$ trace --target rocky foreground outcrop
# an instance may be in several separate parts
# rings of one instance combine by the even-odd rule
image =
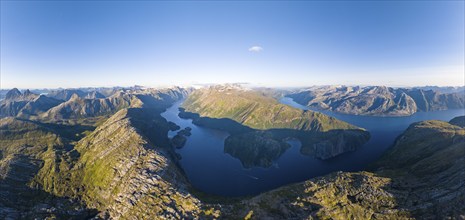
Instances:
[[[101,217],[122,218],[146,218],[158,216],[165,218],[195,217],[199,215],[199,209],[200,201],[189,194],[187,181],[173,159],[167,136],[170,127],[166,120],[160,116],[160,112],[154,112],[143,109],[132,109],[121,110],[76,145],[76,150],[81,156],[70,171],[74,184],[77,189],[76,195],[81,198],[91,207],[102,210]]]
[[[439,91],[416,89],[393,88],[382,86],[370,86],[366,87],[354,86],[317,86],[286,95],[298,103],[306,106],[348,114],[382,116],[408,116],[420,111],[432,111],[464,108],[465,104],[465,93],[461,92],[449,93],[440,93]]]

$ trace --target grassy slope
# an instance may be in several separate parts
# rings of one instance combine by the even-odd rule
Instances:
[[[278,128],[283,128],[299,130],[328,131],[334,129],[356,129],[356,127],[347,123],[317,112],[299,110],[279,103],[273,98],[256,91],[248,91],[236,89],[212,87],[208,89],[202,89],[194,91],[185,101],[182,106],[186,111],[198,113],[201,117],[220,118],[228,118],[251,128],[263,130]]]
[[[52,130],[37,123],[25,120],[10,118],[0,119],[0,149],[1,153],[0,166],[0,218],[23,218],[27,219],[52,217],[53,218],[86,218],[93,213],[85,209],[85,205],[79,202],[70,200],[56,196],[60,190],[65,190],[68,184],[64,175],[69,168],[69,158],[67,154],[67,144],[70,142]],[[57,207],[56,204],[60,204],[61,209],[49,209],[52,207]],[[76,210],[68,214],[67,210]],[[42,209],[48,209],[48,211],[38,211]]]

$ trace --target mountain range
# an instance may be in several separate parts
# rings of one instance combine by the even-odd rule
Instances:
[[[56,90],[44,95],[38,95],[26,90],[23,94],[17,89],[10,90],[6,95],[4,100],[0,101],[0,117],[5,117],[9,116],[25,118],[33,118],[39,120],[46,120],[53,121],[73,119],[80,119],[101,116],[110,114],[127,107],[139,107],[143,105],[159,107],[166,106],[165,101],[169,100],[176,99],[187,94],[188,90],[176,87],[168,90],[157,90],[149,89],[142,92],[120,90],[112,92],[110,96],[105,96],[97,91],[86,92],[74,89]]]
[[[384,155],[362,172],[336,172],[247,197],[233,198],[205,194],[192,186],[179,164],[178,157],[167,132],[179,130],[179,127],[159,115],[175,102],[184,100],[182,114],[202,126],[225,130],[231,134],[225,142],[225,152],[240,158],[243,150],[252,156],[241,161],[245,165],[266,167],[286,146],[286,137],[298,138],[303,143],[301,152],[305,153],[305,143],[311,143],[309,153],[315,156],[328,155],[315,149],[339,154],[346,151],[345,146],[354,144],[349,150],[356,150],[356,146],[365,142],[369,136],[366,130],[320,113],[295,109],[281,104],[267,93],[229,86],[219,86],[195,90],[179,88],[163,89],[121,90],[103,98],[82,97],[75,93],[67,101],[13,89],[2,103],[2,116],[0,120],[0,219],[7,219],[92,219],[274,219],[433,219],[462,218],[465,212],[465,187],[464,183],[465,157],[465,116],[455,118],[448,122],[432,120],[414,123],[402,133]],[[57,104],[48,108],[38,106],[40,98],[57,100]],[[6,111],[4,106],[19,106],[17,113]],[[258,154],[249,150],[257,148]],[[266,159],[258,160],[264,154]]]
[[[407,116],[422,111],[422,112],[464,108],[465,104],[465,92],[442,93],[438,90],[434,90],[395,88],[380,86],[370,86],[366,87],[354,86],[316,86],[310,88],[288,94],[286,95],[295,101],[300,104],[318,109],[328,110],[346,114],[381,116]]]

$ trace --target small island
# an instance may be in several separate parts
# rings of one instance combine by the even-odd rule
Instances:
[[[184,147],[187,141],[187,137],[191,135],[191,132],[192,128],[188,127],[185,128],[177,132],[177,134],[172,138],[171,138],[170,142],[172,146],[178,149],[180,149]]]

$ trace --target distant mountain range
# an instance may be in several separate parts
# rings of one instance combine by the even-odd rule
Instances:
[[[158,90],[153,89],[141,90],[121,90],[111,92],[109,96],[106,96],[97,91],[92,91],[86,92],[75,89],[69,89],[52,91],[45,95],[34,94],[27,89],[23,94],[17,89],[13,89],[6,93],[5,98],[0,103],[0,117],[14,117],[29,118],[52,121],[72,119],[80,119],[107,115],[115,112],[121,109],[131,107],[149,106],[160,108],[166,107],[166,102],[185,96],[188,92],[188,90],[177,88]]]
[[[286,95],[295,101],[300,104],[318,109],[323,109],[348,114],[362,115],[383,116],[408,116],[420,111],[426,112],[432,111],[465,108],[465,92],[440,93],[440,90],[426,90],[419,88],[408,89],[400,88],[393,88],[382,86],[370,86],[366,87],[352,86],[316,86]]]
[[[442,87],[438,86],[423,86],[421,87],[414,87],[411,89],[426,90],[430,90],[441,93],[464,93],[465,91],[465,86],[455,86],[457,87],[450,86],[446,86]]]

